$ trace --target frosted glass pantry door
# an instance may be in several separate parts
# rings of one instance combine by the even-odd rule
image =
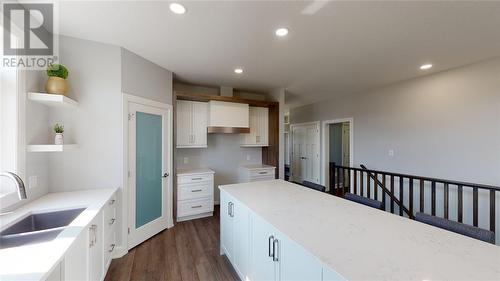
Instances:
[[[130,103],[129,108],[129,211],[129,249],[148,239],[168,226],[168,211],[170,207],[168,201],[168,190],[172,188],[168,180],[169,174],[169,142],[168,131],[170,124],[170,114],[168,110],[142,104]]]

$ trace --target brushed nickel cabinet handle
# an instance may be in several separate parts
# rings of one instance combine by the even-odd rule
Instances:
[[[276,238],[273,242],[273,261],[278,262],[279,260],[279,240],[277,239]]]
[[[201,192],[202,190],[203,189],[199,189],[195,190],[191,190],[191,192]]]
[[[112,253],[115,247],[115,244],[111,244],[110,247],[111,245],[111,249],[107,251],[110,252],[111,254],[111,251]]]
[[[201,208],[203,206],[200,205],[196,205],[198,206],[193,206],[190,208]]]
[[[109,225],[115,224],[113,223],[117,220],[114,218],[112,218],[109,223]]]
[[[272,236],[269,236],[268,241],[268,255],[269,257],[273,257],[274,255],[274,249],[272,245],[274,244],[274,236],[270,235]]]

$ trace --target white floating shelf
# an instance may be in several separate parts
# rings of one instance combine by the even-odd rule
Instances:
[[[27,151],[30,152],[60,152],[77,149],[79,145],[75,144],[56,145],[48,144],[44,144],[42,145],[28,145],[27,147]]]
[[[48,106],[69,107],[76,107],[78,104],[78,102],[74,100],[63,95],[55,94],[39,93],[35,92],[31,92],[29,93],[28,94],[28,99],[35,102],[43,104]]]

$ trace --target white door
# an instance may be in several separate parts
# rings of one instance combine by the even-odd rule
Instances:
[[[129,214],[128,221],[129,227],[128,248],[132,248],[168,227],[172,225],[172,204],[171,200],[172,189],[170,177],[171,173],[171,138],[172,134],[171,109],[167,105],[163,108],[133,102],[129,102],[128,142],[129,196]]]
[[[286,281],[320,280],[322,280],[322,267],[315,257],[306,252],[303,248],[283,235],[278,235],[279,243],[279,270],[280,274],[279,280]]]
[[[319,169],[320,165],[319,160],[319,123],[310,123],[312,124],[298,125],[292,125],[292,174],[293,180],[298,182],[307,181],[313,182],[319,184]]]
[[[221,221],[220,226],[220,234],[221,254],[225,254],[229,260],[233,260],[233,218],[231,214],[232,204],[230,196],[226,192],[222,191],[221,193],[220,212],[220,217]]]
[[[187,101],[177,101],[176,104],[177,132],[176,136],[177,138],[177,147],[182,147],[191,146],[193,137],[192,134],[192,106],[191,102]]]
[[[274,239],[274,228],[264,220],[257,216],[252,216],[251,221],[251,232],[250,263],[249,280],[269,281],[277,279],[276,272],[277,263],[273,261],[272,246]]]
[[[192,120],[193,142],[195,146],[200,147],[207,147],[207,137],[208,115],[208,103],[204,102],[192,102]]]

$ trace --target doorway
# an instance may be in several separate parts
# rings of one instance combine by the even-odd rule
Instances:
[[[329,167],[331,162],[338,166],[346,166],[348,167],[353,165],[353,136],[352,132],[353,120],[352,118],[347,118],[345,119],[341,119],[326,121],[323,122],[323,173],[322,184],[325,185],[328,191],[330,190],[329,182],[330,174]],[[341,173],[340,175],[334,175],[342,177],[338,180],[345,184]]]
[[[292,181],[300,182],[307,181],[320,184],[320,163],[319,150],[320,134],[319,132],[320,122],[310,122],[312,123],[292,124],[290,130],[292,134],[291,138],[292,156],[291,155],[292,165],[291,169],[292,171]]]
[[[127,190],[128,244],[128,249],[132,248],[167,228],[173,226],[173,204],[172,167],[172,106],[125,94],[125,100],[127,117],[126,154],[127,178],[126,182]]]

